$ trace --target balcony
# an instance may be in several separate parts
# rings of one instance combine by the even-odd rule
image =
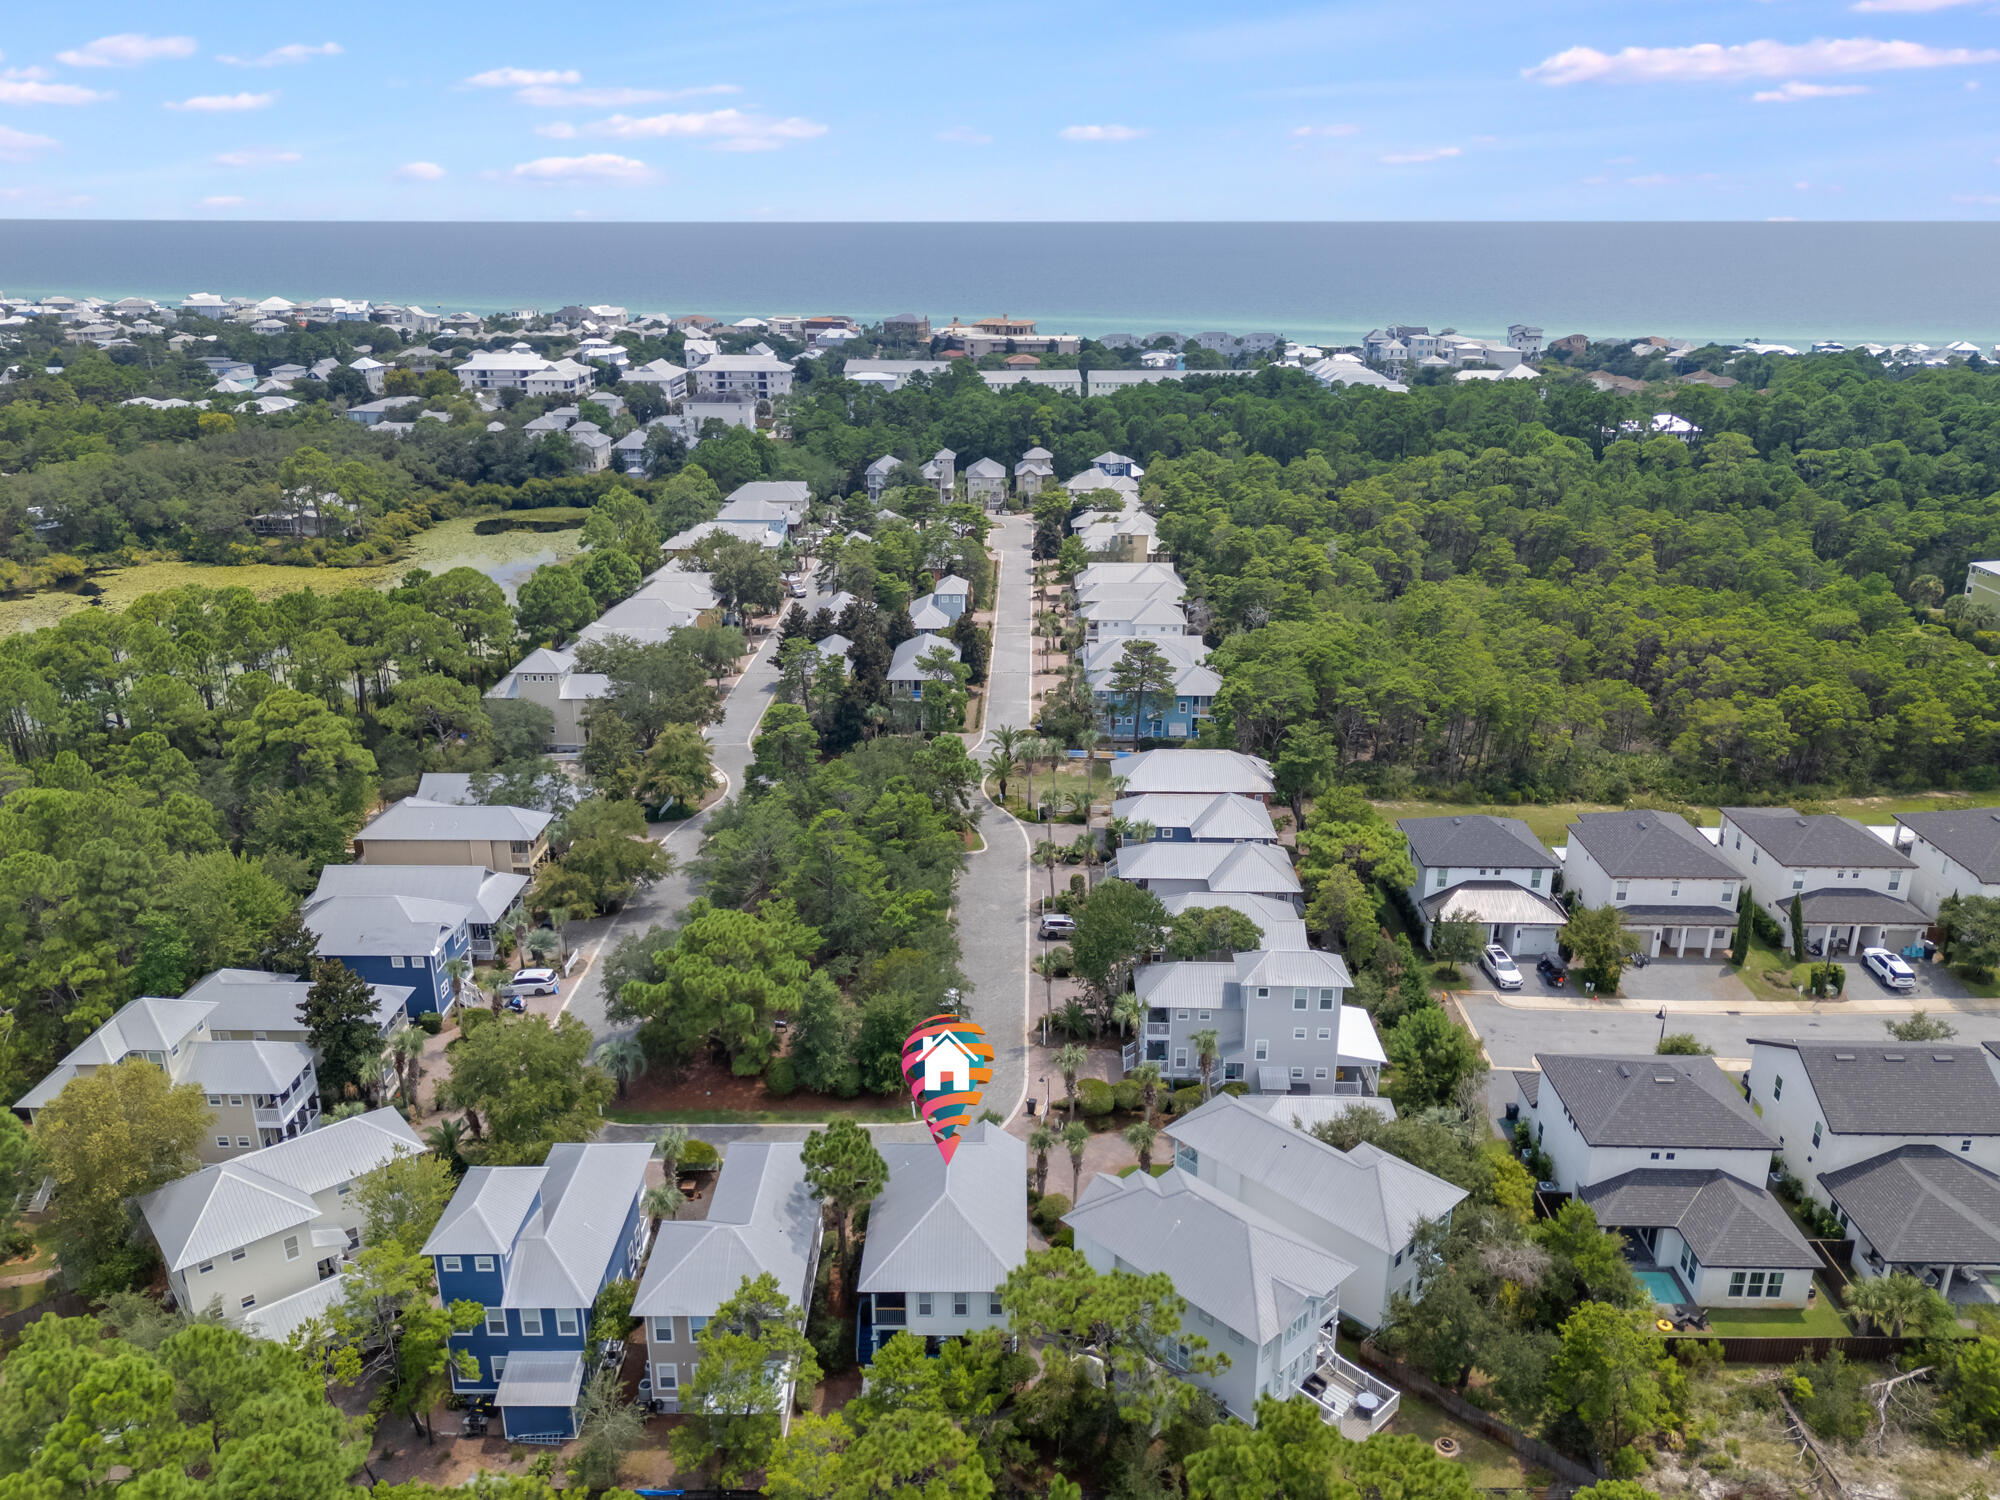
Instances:
[[[1169,1038],[1171,1034],[1171,1023],[1147,1022],[1145,1026],[1144,1037],[1149,1040],[1164,1040]]]
[[[1344,1437],[1360,1442],[1379,1430],[1397,1413],[1401,1393],[1337,1353],[1334,1333],[1329,1329],[1321,1331],[1317,1367],[1301,1383],[1299,1390],[1320,1409],[1323,1421],[1338,1427]]]

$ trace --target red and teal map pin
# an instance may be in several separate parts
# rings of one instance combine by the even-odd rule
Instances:
[[[993,1075],[994,1050],[981,1028],[971,1021],[947,1014],[928,1017],[906,1038],[900,1069],[945,1162],[950,1163],[963,1129],[973,1121],[973,1113]]]

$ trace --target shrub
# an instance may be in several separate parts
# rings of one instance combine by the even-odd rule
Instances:
[[[1752,906],[1752,929],[1754,938],[1766,946],[1783,950],[1788,947],[1788,937],[1778,921],[1760,906]]]
[[[1031,1213],[1031,1218],[1037,1228],[1046,1236],[1052,1235],[1060,1225],[1060,1218],[1070,1210],[1071,1202],[1066,1196],[1058,1193],[1047,1193],[1036,1203]]]
[[[1873,1408],[1863,1395],[1866,1371],[1850,1365],[1837,1350],[1824,1361],[1803,1361],[1791,1367],[1787,1393],[1809,1427],[1820,1437],[1852,1440],[1865,1436],[1870,1426]]]
[[[687,1141],[679,1163],[682,1170],[714,1170],[719,1167],[721,1159],[718,1149],[706,1141],[692,1138]]]
[[[798,1086],[795,1066],[789,1057],[779,1056],[772,1059],[764,1070],[764,1084],[767,1092],[778,1097],[790,1096]]]
[[[443,1017],[441,1013],[434,1011],[429,1011],[421,1014],[417,1019],[416,1023],[426,1034],[434,1036],[439,1035],[443,1028]]]
[[[1202,1089],[1194,1084],[1173,1091],[1168,1097],[1168,1112],[1177,1115],[1185,1114],[1199,1107],[1203,1103]]]
[[[457,1013],[458,1026],[462,1036],[469,1036],[481,1026],[488,1024],[495,1019],[488,1009],[460,1006]]]
[[[1134,1113],[1143,1107],[1143,1089],[1136,1079],[1127,1078],[1118,1082],[1113,1088],[1114,1105],[1119,1112]]]
[[[1052,1248],[1067,1249],[1074,1249],[1074,1232],[1070,1227],[1064,1226],[1048,1237]]]
[[[1250,1092],[1247,1083],[1241,1080],[1224,1083],[1219,1092],[1235,1097],[1244,1097]]]
[[[1082,1078],[1076,1083],[1081,1113],[1086,1117],[1095,1118],[1110,1116],[1115,1104],[1115,1092],[1112,1085],[1104,1080],[1095,1078]]]

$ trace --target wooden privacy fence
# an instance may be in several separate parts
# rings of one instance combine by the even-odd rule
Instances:
[[[1892,1360],[1923,1341],[1905,1337],[1849,1336],[1743,1337],[1685,1337],[1668,1340],[1670,1347],[1676,1350],[1702,1342],[1721,1346],[1724,1362],[1781,1365],[1805,1359],[1823,1360],[1836,1351],[1849,1360],[1879,1361]]]
[[[1379,1372],[1393,1384],[1437,1406],[1454,1419],[1511,1448],[1518,1457],[1531,1466],[1547,1469],[1572,1486],[1589,1486],[1605,1475],[1509,1424],[1497,1415],[1482,1409],[1413,1368],[1406,1366],[1365,1342],[1357,1346],[1357,1360]]]
[[[1814,1238],[1807,1241],[1822,1264],[1820,1278],[1835,1306],[1845,1310],[1852,1281],[1851,1267],[1854,1244],[1853,1240],[1835,1240]]]
[[[82,1295],[74,1292],[62,1292],[22,1309],[0,1316],[0,1339],[12,1340],[44,1315],[53,1314],[60,1317],[77,1317],[91,1313],[90,1305]]]

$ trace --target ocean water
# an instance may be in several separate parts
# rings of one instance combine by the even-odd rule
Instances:
[[[0,220],[0,293],[140,296],[175,303],[192,291],[300,300],[325,295],[416,303],[443,313],[606,302],[648,312],[712,314],[840,313],[868,320],[911,310],[941,321],[1002,313],[1035,318],[1045,332],[1270,331],[1301,339],[1348,342],[1389,321],[1493,335],[1516,321],[1595,337],[1661,335],[1731,341],[2000,340],[2000,223],[1116,223],[1065,224],[233,222]]]

